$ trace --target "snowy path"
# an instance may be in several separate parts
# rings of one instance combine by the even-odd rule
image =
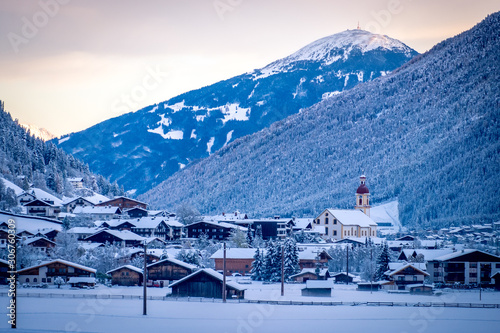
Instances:
[[[158,332],[162,331],[177,332],[300,332],[323,330],[342,332],[364,332],[368,330],[372,332],[452,332],[493,331],[500,326],[500,309],[422,308],[374,307],[289,306],[279,305],[203,303],[148,301],[148,316],[142,316],[142,301],[138,300],[25,298],[21,296],[18,300],[19,322],[17,332]],[[8,331],[6,319],[0,322],[0,332]],[[1,297],[0,304],[6,306],[7,298]]]

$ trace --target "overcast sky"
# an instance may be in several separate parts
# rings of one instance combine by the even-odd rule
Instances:
[[[82,130],[106,119],[166,100],[179,94],[264,66],[273,61],[286,56],[315,40],[348,29],[356,28],[358,21],[362,29],[396,38],[420,52],[425,52],[438,42],[471,28],[489,14],[500,10],[500,2],[496,0],[473,1],[457,0],[356,0],[146,0],[142,1],[122,0],[50,0],[30,1],[0,1],[0,99],[4,101],[6,110],[21,122],[43,127],[57,135]]]

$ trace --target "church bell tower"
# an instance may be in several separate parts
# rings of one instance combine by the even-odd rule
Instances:
[[[368,189],[366,185],[366,176],[361,174],[360,179],[360,184],[356,192],[356,203],[355,208],[356,210],[360,210],[370,217],[370,208],[371,208],[369,200],[370,194]]]

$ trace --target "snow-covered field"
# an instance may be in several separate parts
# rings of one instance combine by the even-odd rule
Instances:
[[[341,332],[481,332],[495,332],[500,324],[500,309],[451,308],[435,307],[341,306],[251,304],[148,300],[148,316],[142,316],[142,299],[126,299],[22,297],[27,293],[75,294],[124,295],[142,295],[142,287],[108,287],[100,286],[94,290],[46,289],[18,289],[18,332],[218,332],[303,332],[321,330]],[[300,289],[304,285],[286,285],[285,296],[280,297],[279,284],[267,285],[254,283],[249,285],[245,295],[247,299],[365,302],[375,301],[418,302],[500,303],[500,293],[483,291],[481,302],[477,292],[451,292],[438,296],[420,296],[393,294],[385,292],[361,292],[354,290],[354,286],[336,285],[331,298],[300,297]],[[148,296],[164,296],[169,289],[148,288]],[[7,318],[0,321],[0,331],[8,331]],[[8,297],[0,297],[0,306],[6,309]]]

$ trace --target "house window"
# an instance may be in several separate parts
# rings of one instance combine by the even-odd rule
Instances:
[[[495,268],[500,268],[500,264],[498,263],[496,263],[495,266]]]
[[[333,224],[337,224],[337,219],[333,219]]]
[[[30,279],[28,278],[26,278],[25,282],[28,283],[30,282]]]
[[[46,283],[46,278],[42,278],[42,283]]]
[[[328,227],[325,227],[325,232],[327,236],[329,231],[328,228]]]
[[[398,276],[398,280],[401,281],[405,280],[404,279],[404,276]]]
[[[333,235],[336,236],[337,235],[337,231],[335,230],[333,230]]]
[[[417,281],[417,276],[413,276],[413,281]]]
[[[51,281],[52,283],[51,278],[47,278],[47,283],[51,283]]]
[[[329,224],[329,219],[327,218],[329,217],[325,218],[325,224]]]
[[[325,216],[328,216],[328,213],[325,213]]]
[[[33,282],[37,283],[35,282],[38,282],[37,278],[35,278],[34,277]]]
[[[362,197],[359,197],[359,204],[361,207],[362,203]]]

